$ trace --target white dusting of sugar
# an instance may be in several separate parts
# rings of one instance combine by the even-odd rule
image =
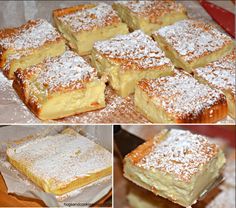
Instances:
[[[222,33],[213,26],[205,23],[201,21],[193,20],[182,20],[172,25],[164,27],[155,32],[154,31],[154,35],[159,35],[164,38],[167,43],[176,50],[181,57],[186,61],[190,62],[195,59],[200,57],[214,52],[222,48],[226,44],[233,41],[230,37]]]
[[[131,64],[135,64],[144,69],[166,65],[172,66],[170,59],[166,58],[164,53],[158,46],[156,42],[152,40],[149,36],[145,35],[141,30],[138,30],[126,35],[119,35],[109,40],[103,41],[99,41],[94,44],[94,48],[102,55],[112,59],[122,59],[124,65],[126,65],[128,69]]]
[[[144,157],[137,165],[141,167],[146,169],[155,171],[157,169],[168,173],[173,174],[180,180],[184,180],[189,181],[193,175],[199,171],[199,166],[206,164],[213,158],[218,154],[219,149],[215,144],[211,144],[207,141],[206,137],[200,135],[192,134],[191,132],[182,130],[172,129],[168,133],[165,139],[160,141],[157,138],[155,142],[151,152]]]
[[[150,1],[121,1],[117,2],[119,3],[126,6],[129,10],[137,15],[146,17],[155,18],[168,14],[171,12],[181,12],[185,11],[185,10],[182,4],[172,1],[152,1],[148,0]]]
[[[75,53],[71,51],[66,51],[63,55],[46,59],[43,63],[30,67],[26,69],[30,73],[34,73],[36,76],[36,81],[39,89],[45,89],[46,87],[47,92],[51,92],[61,88],[68,88],[77,89],[83,87],[82,83],[85,79],[90,80],[97,79],[97,74],[94,68],[91,67],[83,58],[79,56]],[[27,82],[31,82],[29,79]]]
[[[12,48],[16,50],[20,50],[34,48],[38,48],[38,47],[43,45],[46,41],[53,41],[60,37],[60,35],[56,30],[50,23],[43,19],[39,19],[37,20],[31,20],[31,23],[26,24],[24,27],[17,28],[18,30],[15,34],[5,37],[7,38],[0,39],[0,45],[4,48]]]
[[[86,138],[78,134],[74,136],[67,134],[62,134],[54,136],[49,136],[41,138],[36,139],[14,148],[10,148],[8,152],[11,158],[19,162],[23,160],[27,169],[31,174],[35,175],[45,181],[53,180],[51,188],[58,188],[58,186],[66,185],[72,181],[80,177],[87,176],[91,173],[95,173],[111,166],[112,164],[112,154],[107,150]]]
[[[81,10],[74,13],[68,14],[57,18],[66,24],[68,24],[75,32],[87,30],[92,30],[93,28],[102,27],[114,24],[114,20],[115,21],[121,22],[118,16],[111,6],[105,3],[99,3],[94,7]]]
[[[139,87],[147,93],[151,98],[155,104],[155,105],[160,106],[165,109],[169,113],[174,115],[172,116],[183,119],[191,117],[193,119],[198,118],[202,111],[211,107],[215,104],[221,101],[226,99],[224,95],[218,90],[212,89],[209,86],[201,84],[195,79],[186,73],[182,72],[176,70],[175,76],[168,76],[150,80],[144,80],[139,83]]]
[[[207,66],[195,69],[197,75],[205,80],[212,86],[217,88],[221,90],[229,90],[235,95],[236,94],[235,89],[236,84],[235,80],[236,76],[236,56],[235,51],[230,54],[214,62],[208,64]]]

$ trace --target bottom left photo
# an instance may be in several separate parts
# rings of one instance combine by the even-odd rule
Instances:
[[[68,207],[112,207],[112,125],[29,125],[16,125],[12,126],[0,126],[0,191],[1,205],[7,207],[11,206],[18,207],[33,207],[44,206],[55,207],[59,206]]]

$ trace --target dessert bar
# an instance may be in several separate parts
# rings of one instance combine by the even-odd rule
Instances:
[[[19,96],[34,114],[42,120],[57,119],[72,115],[105,107],[105,97],[104,93],[105,87],[105,83],[100,79],[97,76],[96,70],[89,65],[82,57],[71,51],[66,51],[65,53],[57,57],[45,59],[43,62],[28,68],[24,70],[18,69],[15,73],[16,78],[13,83],[13,86]]]
[[[14,72],[19,68],[23,69],[41,62],[48,57],[52,57],[57,56],[65,52],[65,43],[64,39],[56,30],[50,23],[43,19],[38,19],[36,20],[30,20],[25,24],[19,27],[15,28],[9,28],[0,30],[0,67],[3,71],[6,76],[10,79],[14,79]]]
[[[126,24],[122,23],[119,17],[109,4],[102,3],[96,4],[87,4],[75,6],[74,7],[58,9],[53,11],[53,18],[56,25],[58,29],[68,41],[70,46],[81,55],[85,55],[90,54],[93,45],[96,41],[100,40],[104,40],[112,37],[118,34],[124,34],[128,33],[128,29]]]

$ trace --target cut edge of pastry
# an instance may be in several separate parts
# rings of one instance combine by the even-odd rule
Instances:
[[[15,79],[13,82],[13,87],[17,93],[20,98],[31,111],[33,113],[41,120],[51,120],[58,119],[66,117],[89,111],[97,110],[105,107],[105,97],[104,93],[105,89],[105,84],[103,81],[99,80],[92,81],[86,84],[86,87],[82,89],[74,90],[70,92],[63,92],[55,93],[55,95],[51,95],[49,99],[48,99],[43,103],[39,103],[35,100],[33,94],[32,96],[28,95],[27,89],[24,86],[21,79]],[[78,108],[78,101],[83,103],[84,105]],[[72,97],[74,102],[71,101]],[[62,99],[64,95],[64,100]],[[83,97],[83,100],[80,98]],[[85,103],[89,103],[86,105]]]

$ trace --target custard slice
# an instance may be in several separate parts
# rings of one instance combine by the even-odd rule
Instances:
[[[106,149],[71,129],[66,129],[62,133],[52,136],[41,137],[7,148],[7,157],[9,162],[29,179],[46,192],[57,195],[61,195],[67,193],[96,181],[104,177],[112,174],[112,154]]]
[[[5,75],[10,79],[14,79],[14,72],[19,68],[23,69],[28,67],[39,63],[46,58],[53,57],[60,55],[64,53],[66,48],[64,39],[56,30],[50,23],[43,19],[39,19],[35,20],[30,20],[25,24],[21,26],[16,28],[12,28],[4,29],[0,30],[0,67]]]
[[[39,118],[43,120],[57,119],[72,115],[105,107],[105,94],[104,96],[105,82],[98,78],[96,70],[89,65],[82,57],[71,51],[66,51],[63,55],[52,58],[49,58],[38,64],[24,70],[18,69],[15,73],[16,78],[13,83],[13,86],[19,96],[32,112]]]
[[[204,136],[193,134],[191,132],[183,130],[172,129],[170,130],[165,130],[155,136],[154,137],[138,147],[126,156],[124,160],[124,176],[136,184],[156,194],[184,207],[188,207],[195,203],[203,191],[217,179],[221,173],[226,160],[222,151],[217,145],[209,143],[206,137]]]
[[[120,34],[124,34],[128,33],[128,29],[126,25],[121,20],[111,6],[105,3],[98,3],[96,4],[83,4],[67,8],[58,9],[53,11],[53,18],[57,28],[67,40],[71,48],[78,52],[81,55],[87,55],[91,53],[92,46],[96,41],[108,39],[116,35]]]

